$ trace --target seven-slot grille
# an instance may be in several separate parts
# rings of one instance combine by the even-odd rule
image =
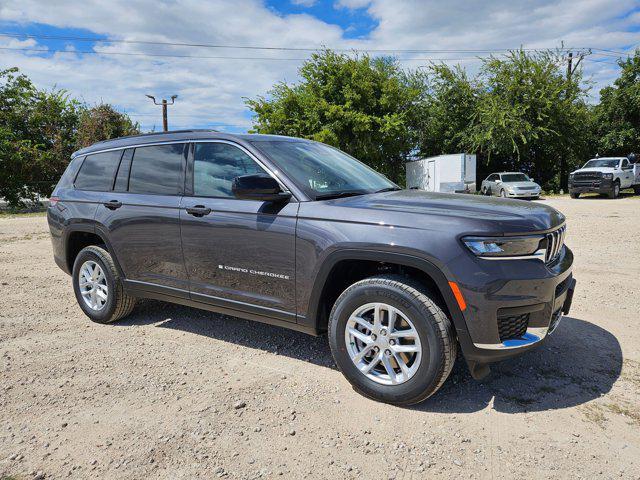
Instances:
[[[556,260],[560,253],[564,244],[564,242],[566,231],[566,226],[564,225],[556,230],[547,234],[546,233],[547,246],[545,256],[545,263],[549,264]]]
[[[502,342],[506,340],[519,338],[525,335],[528,326],[529,314],[521,314],[523,315],[503,316],[498,316],[498,325],[500,340]]]

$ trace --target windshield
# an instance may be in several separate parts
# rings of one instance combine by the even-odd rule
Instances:
[[[594,159],[589,161],[582,167],[585,168],[605,167],[612,168],[616,168],[619,162],[619,159]]]
[[[526,175],[521,173],[518,173],[514,174],[505,174],[501,175],[501,177],[502,181],[506,183],[517,182],[521,182],[530,181],[529,177]]]
[[[319,143],[275,140],[252,142],[255,146],[265,154],[303,190],[310,198],[317,199],[371,193],[383,190],[395,190],[400,188],[383,176],[352,157],[332,147]]]

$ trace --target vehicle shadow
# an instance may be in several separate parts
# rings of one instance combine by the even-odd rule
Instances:
[[[161,328],[167,328],[204,336],[246,347],[289,357],[327,368],[336,368],[333,361],[326,336],[316,337],[284,328],[238,318],[174,304],[151,300],[143,300],[127,318],[115,324],[120,326],[151,325]]]
[[[460,355],[452,373],[439,392],[422,403],[408,408],[415,410],[445,413],[468,413],[485,409],[493,399],[493,408],[505,414],[566,408],[582,404],[599,397],[610,390],[620,375],[623,361],[621,348],[617,340],[611,333],[589,322],[565,316],[555,333],[539,348],[516,358],[493,364],[491,375],[479,383],[471,377],[463,359]],[[304,361],[319,366],[336,369],[331,355],[326,336],[314,337],[296,331],[158,301],[146,300],[126,319],[116,324],[122,326],[153,324],[157,327],[174,329],[277,354]]]
[[[607,393],[621,374],[623,360],[621,348],[615,336],[600,327],[589,322],[565,316],[556,331],[538,348],[518,357],[494,364],[490,376],[479,383],[472,379],[462,358],[459,358],[450,377],[441,390],[428,400],[412,408],[425,411],[448,413],[467,413],[485,409],[493,398],[493,409],[505,413],[516,413],[567,408],[585,403]]]

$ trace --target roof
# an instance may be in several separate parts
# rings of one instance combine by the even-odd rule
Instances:
[[[217,139],[235,140],[241,142],[250,142],[276,140],[285,141],[305,141],[299,138],[275,135],[253,134],[235,134],[223,133],[215,130],[197,129],[192,130],[181,130],[165,132],[158,132],[128,136],[102,141],[74,152],[71,157],[83,155],[94,152],[111,149],[123,148],[144,145],[148,145],[165,142],[198,140]]]

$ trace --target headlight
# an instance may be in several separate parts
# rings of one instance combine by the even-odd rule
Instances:
[[[613,178],[613,174],[611,173],[604,173],[603,176],[604,179],[611,179]]]
[[[572,174],[571,172],[568,177],[569,180],[572,180],[574,176],[573,172]]]
[[[522,237],[465,237],[461,240],[476,256],[489,258],[494,257],[530,257],[532,256],[544,258],[544,245],[540,245],[546,237],[540,236],[524,236]]]

